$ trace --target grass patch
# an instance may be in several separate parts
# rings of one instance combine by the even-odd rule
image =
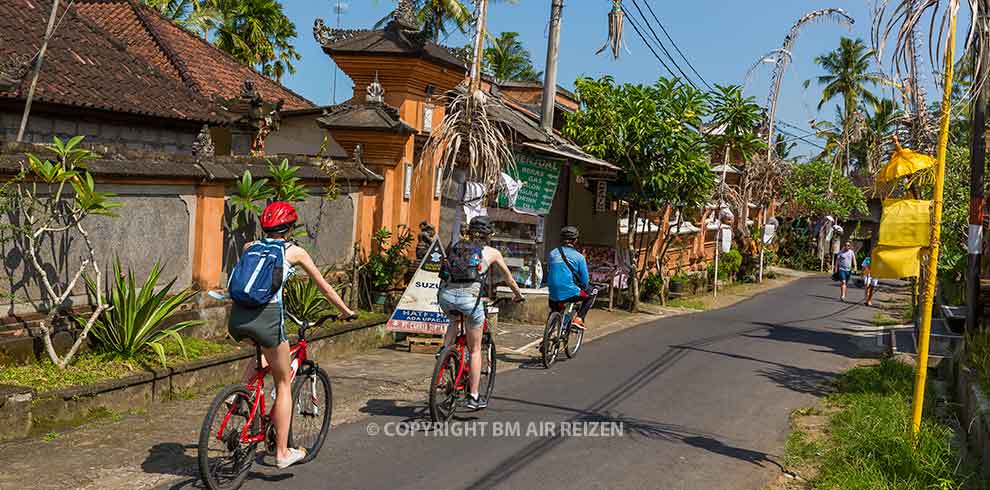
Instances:
[[[705,302],[699,299],[679,298],[668,300],[667,306],[676,308],[680,308],[698,310],[703,310],[707,308]]]
[[[78,385],[88,385],[112,379],[120,378],[146,371],[150,368],[161,366],[159,358],[151,353],[144,353],[134,358],[124,358],[115,353],[97,352],[89,352],[77,356],[66,370],[61,369],[47,360],[35,364],[20,366],[7,366],[0,370],[0,384],[12,384],[30,387],[40,392],[51,391]],[[183,337],[187,356],[182,356],[182,351],[175,340],[167,340],[164,344],[168,366],[215,355],[235,348],[234,346],[191,337]]]
[[[902,321],[894,318],[883,312],[877,312],[871,320],[872,325],[879,327],[898,325],[902,324]]]
[[[51,431],[47,433],[40,439],[45,442],[50,442],[55,440],[60,436],[59,432]]]
[[[953,443],[955,428],[940,418],[934,410],[927,410],[915,446],[909,433],[910,403],[914,379],[914,368],[892,359],[883,359],[879,365],[854,368],[841,375],[835,382],[836,391],[827,401],[836,410],[830,415],[824,436],[813,444],[802,430],[795,430],[788,439],[786,461],[790,465],[814,464],[819,469],[808,488],[815,490],[905,490],[928,489],[989,489],[987,482],[977,479],[972,470],[959,462],[960,457]]]
[[[990,393],[990,332],[980,329],[966,334],[965,364],[972,369],[978,380],[981,389],[986,393]]]

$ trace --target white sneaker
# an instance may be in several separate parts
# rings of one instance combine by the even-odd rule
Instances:
[[[298,462],[306,457],[306,451],[303,449],[289,448],[289,457],[285,459],[278,459],[276,456],[276,465],[279,469],[283,469],[289,466]]]

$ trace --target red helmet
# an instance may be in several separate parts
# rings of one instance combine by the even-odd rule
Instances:
[[[298,215],[294,207],[287,202],[282,201],[278,201],[270,204],[265,208],[261,216],[261,223],[262,229],[266,232],[277,232],[286,230],[298,220]]]

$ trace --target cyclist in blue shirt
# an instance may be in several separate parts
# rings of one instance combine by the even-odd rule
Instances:
[[[585,317],[595,302],[597,290],[590,289],[588,267],[585,257],[574,248],[579,236],[578,227],[568,226],[561,229],[560,236],[563,244],[550,252],[547,264],[547,282],[549,290],[549,306],[551,311],[561,311],[569,303],[582,303],[576,316],[571,322],[577,326],[583,327]]]

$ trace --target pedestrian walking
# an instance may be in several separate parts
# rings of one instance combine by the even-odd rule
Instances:
[[[878,285],[878,279],[872,276],[870,267],[871,265],[871,256],[866,256],[861,264],[864,281],[865,299],[865,304],[868,306],[872,306],[872,301],[876,288]]]
[[[852,245],[851,241],[847,241],[843,250],[836,255],[835,266],[837,277],[840,282],[840,300],[844,302],[846,299],[846,295],[848,286],[848,282],[856,265],[855,254],[852,249]]]

